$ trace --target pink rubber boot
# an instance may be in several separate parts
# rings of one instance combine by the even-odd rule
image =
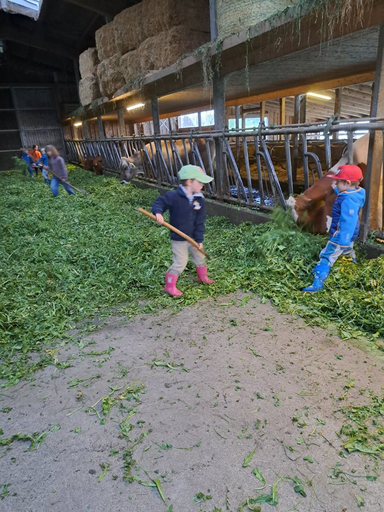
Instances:
[[[177,289],[176,284],[179,276],[166,273],[166,280],[164,290],[167,293],[171,296],[181,296],[184,294],[179,290]]]
[[[208,278],[207,275],[207,266],[203,266],[205,267],[196,267],[197,275],[197,279],[198,283],[203,283],[210,284],[214,283],[214,281]]]

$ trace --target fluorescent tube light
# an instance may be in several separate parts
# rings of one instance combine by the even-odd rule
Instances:
[[[314,97],[326,100],[331,100],[332,98],[332,97],[316,93],[308,92],[307,95],[308,96]]]
[[[141,107],[144,107],[144,103],[140,103],[136,104],[126,108],[127,111],[133,110]]]

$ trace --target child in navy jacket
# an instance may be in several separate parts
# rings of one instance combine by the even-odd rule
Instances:
[[[156,215],[157,222],[161,225],[164,221],[163,212],[170,210],[170,223],[196,241],[201,249],[204,237],[206,212],[204,198],[201,191],[205,183],[211,182],[214,178],[208,177],[200,167],[193,165],[186,165],[181,168],[178,174],[181,184],[177,190],[167,192],[164,196],[158,197],[152,205],[152,213]],[[175,233],[171,231],[171,242],[173,254],[173,263],[167,271],[164,291],[172,296],[181,296],[182,292],[176,288],[176,284],[179,276],[186,267],[188,260],[188,253],[195,264],[199,283],[210,284],[214,282],[207,277],[207,269],[204,255],[191,244]]]
[[[315,277],[312,285],[302,289],[302,291],[311,292],[316,292],[322,289],[324,280],[328,277],[331,268],[340,255],[351,256],[353,261],[356,262],[356,255],[353,248],[354,240],[357,238],[359,230],[359,213],[365,202],[365,190],[358,185],[362,179],[362,171],[357,165],[341,165],[335,175],[328,175],[328,177],[334,180],[333,187],[337,197],[333,206],[332,215],[332,221],[330,231],[331,235],[326,247],[320,252],[320,259],[313,271]]]

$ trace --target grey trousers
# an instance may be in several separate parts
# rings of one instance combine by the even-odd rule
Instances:
[[[328,242],[324,249],[320,253],[320,258],[318,264],[321,265],[332,267],[336,261],[341,255],[346,256],[351,256],[353,260],[356,260],[356,254],[354,250],[354,244],[352,241],[349,247],[342,247],[338,245]]]
[[[171,266],[166,272],[172,275],[180,275],[184,270],[187,265],[188,261],[188,253],[196,267],[201,267],[205,266],[205,259],[204,255],[199,252],[193,245],[186,241],[175,241],[171,240],[171,243],[173,255],[173,262]]]

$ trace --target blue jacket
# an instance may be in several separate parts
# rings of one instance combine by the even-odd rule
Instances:
[[[45,154],[43,154],[41,158],[36,162],[36,164],[40,164],[44,166],[48,166],[48,156]]]
[[[332,222],[330,232],[331,233],[330,242],[341,246],[347,247],[357,238],[359,230],[359,213],[365,202],[365,190],[358,186],[357,188],[339,193],[334,204],[332,212]]]
[[[175,227],[194,239],[197,243],[202,243],[204,238],[206,213],[205,202],[202,194],[197,194],[193,196],[192,205],[181,187],[176,190],[167,192],[164,196],[158,197],[152,205],[152,213],[155,214],[159,213],[162,214],[169,209],[170,215],[170,223]],[[171,239],[175,241],[184,241],[184,239],[175,233],[171,231]]]
[[[23,153],[21,156],[21,157],[29,166],[33,164],[34,162],[32,158],[29,154]]]

